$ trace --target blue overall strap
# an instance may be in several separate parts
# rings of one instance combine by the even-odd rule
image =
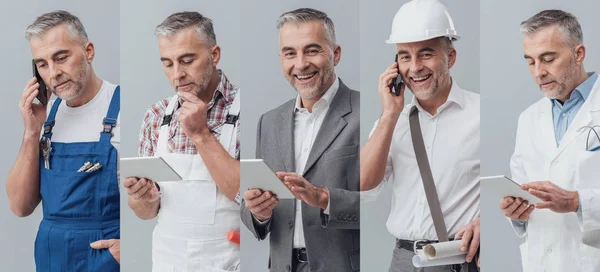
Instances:
[[[117,86],[113,94],[106,117],[103,120],[103,130],[100,137],[100,142],[110,142],[110,140],[113,135],[112,131],[116,124],[120,109],[120,86]]]
[[[45,122],[43,127],[44,131],[43,137],[50,139],[52,138],[52,131],[53,127],[55,124],[55,118],[58,108],[62,101],[62,99],[58,98],[54,101],[54,102],[50,112]]]

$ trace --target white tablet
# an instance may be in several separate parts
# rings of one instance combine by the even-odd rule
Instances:
[[[129,177],[146,178],[156,182],[169,181],[179,181],[183,179],[162,157],[134,157],[132,158],[120,158],[120,175],[123,179]]]
[[[250,189],[257,188],[266,191],[270,191],[277,196],[278,199],[293,199],[294,197],[291,191],[287,187],[264,162],[262,159],[243,159],[240,161],[241,167],[241,177],[244,188],[239,188],[244,192]]]
[[[529,204],[534,204],[544,202],[537,197],[530,194],[522,189],[518,183],[505,176],[501,175],[499,176],[495,176],[483,177],[480,179],[481,185],[486,188],[491,192],[495,194],[500,198],[503,198],[509,196],[515,197],[519,197],[522,199],[527,200]]]

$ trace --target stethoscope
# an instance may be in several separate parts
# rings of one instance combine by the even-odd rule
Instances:
[[[596,131],[596,128],[599,128],[600,131],[600,125],[595,125],[593,126],[584,126],[579,129],[579,131],[581,131],[585,129],[589,129],[588,132],[586,139],[586,150],[589,151],[595,151],[600,149],[600,135],[598,131]],[[590,149],[590,136],[592,132],[593,132],[598,140],[599,145]]]
[[[240,263],[238,263],[238,264],[234,266],[235,265],[233,265],[229,267],[228,267],[226,271],[239,271]]]

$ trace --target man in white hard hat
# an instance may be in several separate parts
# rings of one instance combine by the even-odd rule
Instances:
[[[544,10],[521,23],[521,31],[524,35],[524,54],[529,70],[545,96],[527,109],[519,116],[515,150],[510,162],[512,177],[515,181],[523,183],[521,187],[544,201],[533,206],[519,198],[507,197],[501,200],[500,206],[505,216],[511,219],[518,237],[526,237],[526,242],[522,247],[523,271],[600,271],[600,171],[600,136],[600,81],[596,72],[586,73],[583,64],[586,54],[581,27],[576,17],[562,10]]]
[[[479,240],[479,190],[480,104],[479,95],[460,88],[448,73],[456,61],[456,51],[453,47],[453,41],[460,39],[445,6],[436,0],[416,0],[403,5],[394,18],[388,44],[397,44],[397,61],[390,65],[380,77],[378,92],[382,102],[382,115],[376,123],[369,139],[361,151],[360,168],[361,198],[365,201],[375,199],[389,182],[393,190],[391,211],[387,223],[388,231],[397,238],[389,271],[477,271]],[[426,245],[461,238],[456,248],[466,254],[465,260],[457,264],[416,268],[411,259]],[[410,104],[404,105],[404,91],[406,85],[415,96]]]

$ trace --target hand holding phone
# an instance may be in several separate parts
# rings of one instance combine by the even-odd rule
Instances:
[[[382,115],[386,115],[394,118],[398,118],[404,107],[404,94],[405,86],[399,72],[397,60],[394,63],[387,67],[385,71],[379,77],[379,87],[378,93],[382,103]]]
[[[402,88],[403,80],[399,72],[398,68],[396,68],[396,69],[398,73],[397,77],[393,79],[390,87],[391,91],[397,96],[399,96]],[[398,60],[398,56],[396,53],[394,61],[396,64]]]
[[[38,93],[36,97],[41,104],[46,105],[47,105],[48,101],[48,98],[47,87],[39,73],[37,69],[37,67],[35,63],[35,60],[32,60],[32,61],[33,76],[37,78],[36,79],[38,84],[39,82]]]

